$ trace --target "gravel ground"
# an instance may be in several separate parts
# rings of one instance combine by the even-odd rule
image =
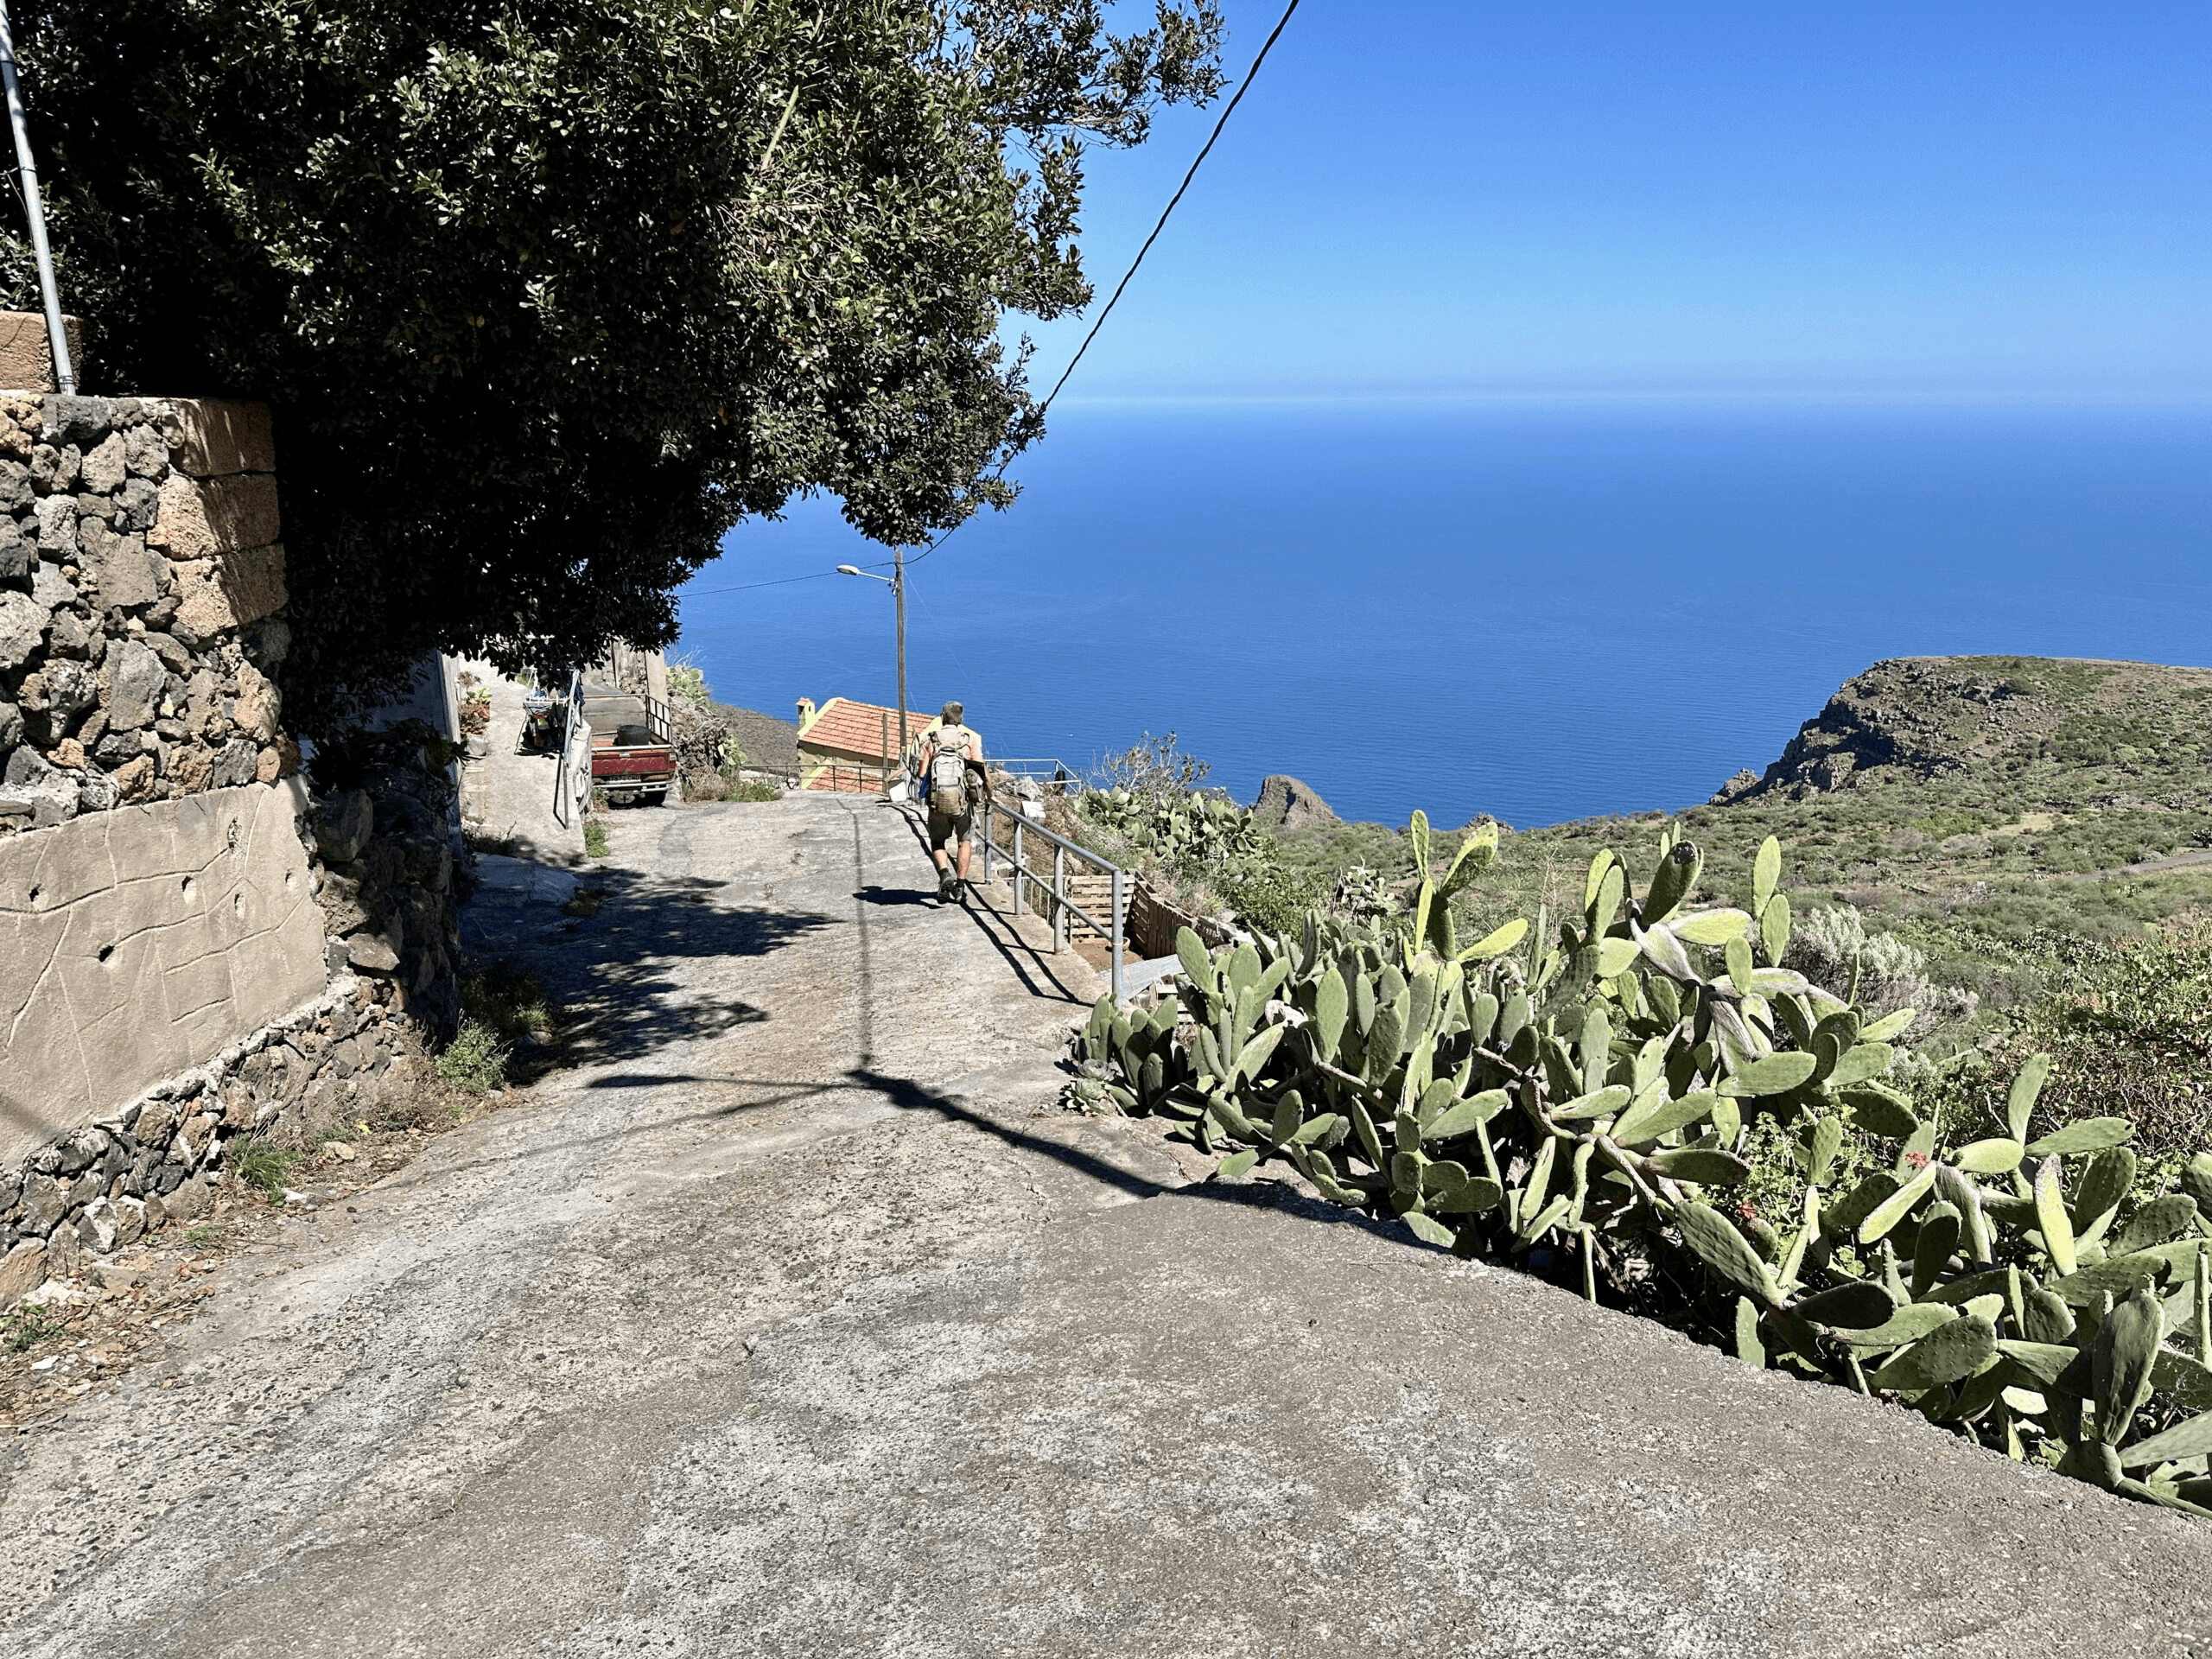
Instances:
[[[514,931],[517,951],[568,1005],[573,1067],[539,1084],[532,1103],[465,1125],[316,1221],[288,1223],[181,1325],[165,1325],[120,1382],[0,1443],[0,1595],[9,1651],[26,1656],[1096,1654],[2212,1655],[2212,1529],[1980,1453],[1901,1411],[1762,1373],[1532,1280],[1411,1247],[1268,1186],[1198,1186],[1144,1126],[1059,1114],[1053,1060],[1096,983],[1073,956],[1039,957],[1001,918],[938,908],[911,823],[891,808],[836,797],[617,814],[600,910]]]

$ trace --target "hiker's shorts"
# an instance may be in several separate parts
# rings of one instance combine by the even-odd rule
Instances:
[[[972,839],[975,812],[972,804],[959,815],[943,813],[931,807],[927,814],[927,824],[930,845],[932,851],[945,850],[954,842],[965,842]]]

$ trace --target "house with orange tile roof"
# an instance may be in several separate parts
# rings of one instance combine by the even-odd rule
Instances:
[[[798,731],[797,741],[802,789],[849,792],[879,793],[887,776],[895,783],[900,772],[898,709],[841,697],[830,697],[817,707],[810,698],[798,698]],[[906,715],[908,746],[941,723],[938,716],[910,709]]]

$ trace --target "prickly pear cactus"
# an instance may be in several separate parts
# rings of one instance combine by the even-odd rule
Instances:
[[[1179,938],[1180,994],[1135,1017],[1103,999],[1078,1040],[1077,1104],[1162,1116],[1231,1178],[1279,1160],[1326,1199],[1397,1221],[1418,1240],[1466,1255],[1548,1249],[1571,1255],[1592,1300],[1627,1241],[1675,1257],[1687,1293],[1675,1315],[1693,1331],[1726,1333],[1742,1358],[1897,1398],[1985,1444],[2145,1501],[2212,1513],[2212,1154],[2199,1154],[2175,1190],[2139,1204],[2126,1119],[2079,1120],[2031,1141],[2027,1128],[2048,1062],[2024,1067],[2003,1109],[2006,1134],[1946,1147],[1890,1074],[1910,1010],[1874,1021],[1781,965],[1791,927],[1778,844],[1770,837],[1753,861],[1751,908],[1690,908],[1702,871],[1699,849],[1667,830],[1640,881],[1612,851],[1592,861],[1578,910],[1461,941],[1450,901],[1497,856],[1495,826],[1469,836],[1440,874],[1425,817],[1410,826],[1420,892],[1406,914],[1369,925],[1310,914],[1301,935],[1211,952],[1187,930]],[[1749,1173],[1745,1146],[1762,1119],[1783,1126],[1802,1186],[1796,1213],[1771,1222],[1731,1213],[1727,1191]]]

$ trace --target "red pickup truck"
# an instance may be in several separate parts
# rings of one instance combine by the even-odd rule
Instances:
[[[641,799],[652,805],[664,803],[677,776],[668,713],[658,700],[616,688],[589,685],[584,690],[584,715],[591,728],[591,776],[594,790],[604,790],[612,804],[628,804]]]

